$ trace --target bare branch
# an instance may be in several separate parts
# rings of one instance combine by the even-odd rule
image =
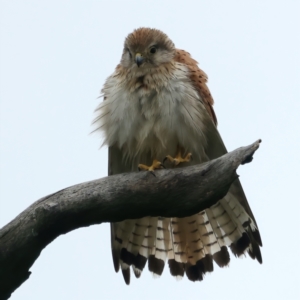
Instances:
[[[12,292],[28,279],[31,273],[29,269],[45,247],[60,235],[81,227],[108,222],[115,222],[127,219],[134,219],[148,216],[183,217],[191,215],[209,207],[225,196],[231,184],[237,177],[236,170],[240,164],[250,162],[254,153],[259,147],[260,140],[249,146],[240,148],[212,161],[199,165],[178,169],[164,169],[155,171],[155,176],[148,172],[141,172],[121,174],[83,183],[67,188],[45,197],[35,202],[12,221],[0,230],[0,300],[9,298]]]

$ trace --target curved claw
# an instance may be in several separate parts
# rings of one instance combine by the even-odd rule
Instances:
[[[163,164],[167,161],[165,160],[169,160],[172,164],[174,162],[175,158],[171,157],[173,156],[167,155],[163,160]]]
[[[167,156],[163,159],[163,165],[168,158],[167,157]]]
[[[144,170],[152,172],[157,169],[165,168],[165,167],[161,162],[156,159],[154,159],[152,164],[153,165],[149,166],[143,164],[139,164],[138,167],[138,169],[139,171]]]
[[[163,163],[167,160],[168,160],[176,166],[180,164],[181,163],[186,162],[190,162],[188,161],[193,160],[192,153],[188,153],[184,158],[181,156],[181,152],[180,152],[176,155],[177,156],[173,158],[172,156],[168,155],[164,158]]]
[[[148,171],[155,177],[156,177],[155,172],[152,170]]]

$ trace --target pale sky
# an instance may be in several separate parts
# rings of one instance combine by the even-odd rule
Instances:
[[[94,109],[101,99],[97,99],[104,81],[113,71],[121,56],[124,39],[134,28],[145,26],[159,29],[168,34],[178,48],[184,49],[191,53],[209,77],[209,87],[215,100],[220,132],[229,151],[251,143],[259,138],[263,141],[251,164],[240,167],[238,173],[259,226],[264,245],[262,249],[263,261],[262,265],[248,257],[240,259],[232,257],[229,269],[217,268],[201,282],[177,281],[169,274],[168,265],[160,279],[156,279],[145,269],[140,279],[133,278],[130,286],[125,285],[121,273],[115,274],[111,257],[109,225],[105,224],[80,229],[59,237],[44,250],[31,269],[33,275],[12,295],[11,300],[110,299],[232,299],[299,299],[299,246],[299,202],[300,60],[300,1],[198,1],[194,0],[108,1],[14,1],[2,0],[0,8],[1,35],[0,44],[0,96],[1,100],[0,149],[0,228],[39,198],[72,185],[107,176],[107,148],[99,149],[101,142],[97,135],[90,135]]]

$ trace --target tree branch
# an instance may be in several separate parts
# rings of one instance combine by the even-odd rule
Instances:
[[[225,196],[231,184],[237,177],[236,170],[240,164],[250,162],[254,153],[259,147],[260,140],[249,146],[240,148],[212,161],[199,165],[182,168],[157,170],[154,175],[149,172],[141,172],[121,174],[103,178],[75,185],[45,197],[35,202],[12,221],[0,230],[0,300],[9,298],[12,292],[28,279],[31,273],[29,269],[45,247],[60,235],[78,228],[106,222],[116,222],[128,219],[134,219],[148,216],[183,217],[191,215],[209,207]]]

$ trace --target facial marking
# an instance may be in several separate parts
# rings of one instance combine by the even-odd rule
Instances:
[[[135,30],[130,34],[129,34],[125,40],[123,58],[122,56],[121,64],[123,67],[130,68],[151,68],[159,66],[164,63],[167,63],[171,61],[175,55],[175,47],[172,41],[168,37],[168,36],[159,30],[148,28],[140,28]],[[129,55],[124,55],[127,51]]]

